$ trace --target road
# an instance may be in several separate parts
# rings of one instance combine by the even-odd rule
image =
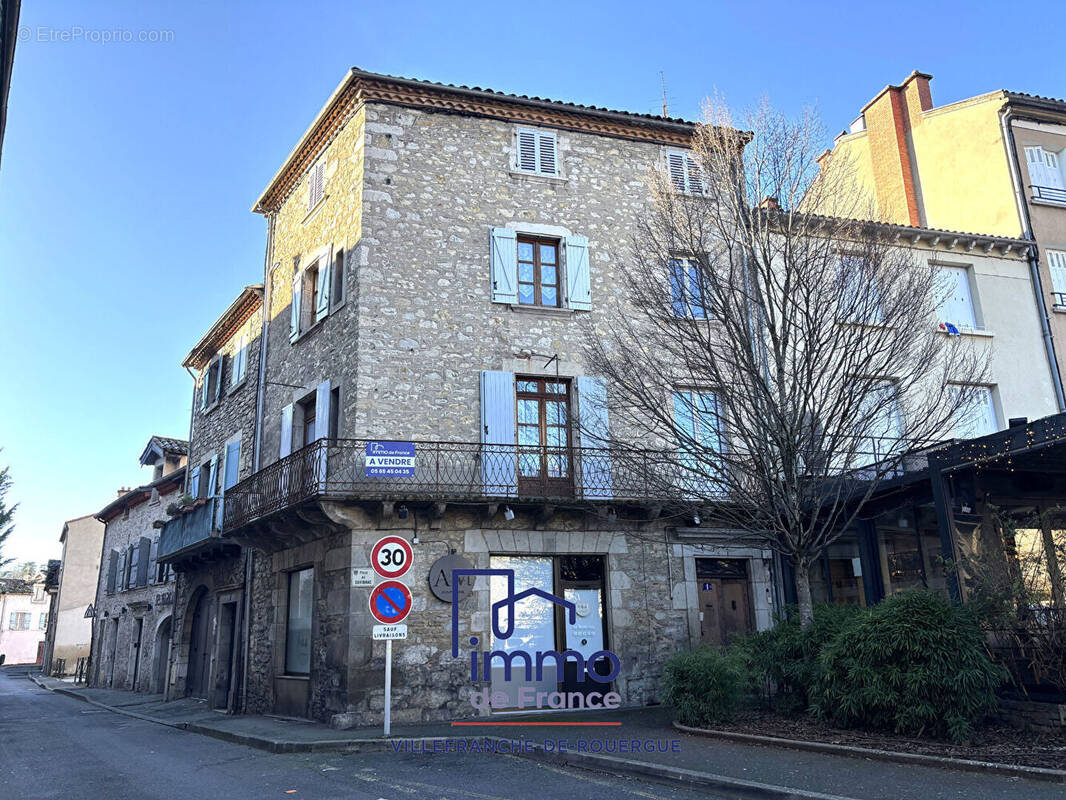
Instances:
[[[40,688],[25,677],[26,670],[8,667],[0,669],[0,796],[40,800],[50,798],[100,800],[199,798],[302,800],[340,798],[362,800],[510,800],[514,798],[604,800],[695,800],[712,796],[705,793],[576,770],[561,769],[509,756],[438,754],[272,754],[116,714]]]

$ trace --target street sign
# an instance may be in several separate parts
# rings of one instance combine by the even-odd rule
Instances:
[[[368,588],[373,586],[375,582],[374,569],[367,567],[356,567],[351,569],[351,586],[354,588]]]
[[[385,625],[390,625],[402,622],[408,615],[412,606],[412,596],[407,586],[395,580],[386,580],[376,586],[370,595],[369,604],[371,613],[377,621]]]
[[[396,535],[390,535],[382,538],[373,546],[371,557],[371,562],[374,569],[378,574],[386,578],[397,578],[403,575],[411,568],[413,560],[413,551],[409,542],[403,537]]]
[[[393,625],[374,625],[372,629],[372,636],[373,640],[386,640],[386,641],[407,639],[407,624],[395,624]]]
[[[374,441],[366,443],[365,460],[365,477],[416,477],[415,460],[416,452],[414,442],[389,442]]]

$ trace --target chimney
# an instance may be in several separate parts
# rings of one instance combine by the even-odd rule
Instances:
[[[117,491],[117,497],[120,498],[132,490],[130,487],[120,487]]]
[[[766,210],[779,210],[780,208],[778,198],[770,196],[767,196],[763,198],[759,204],[759,208]]]
[[[925,73],[913,71],[902,84],[909,120],[910,128],[918,127],[922,122],[922,112],[930,110],[933,106],[931,96],[930,83],[932,76]]]

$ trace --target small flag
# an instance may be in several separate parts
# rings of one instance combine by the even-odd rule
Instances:
[[[955,325],[949,322],[941,322],[938,327],[940,331],[947,333],[950,336],[957,337],[961,336],[961,333]]]

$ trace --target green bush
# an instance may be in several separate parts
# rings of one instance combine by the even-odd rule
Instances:
[[[928,735],[960,741],[966,738],[981,715],[995,704],[994,690],[1002,678],[1002,671],[992,663],[985,649],[982,634],[971,609],[949,603],[930,591],[914,591],[884,600],[842,628],[822,652],[816,685],[811,695],[812,708],[821,717],[841,726],[893,731],[905,735]]]
[[[821,669],[820,655],[825,647],[843,630],[857,619],[861,612],[858,606],[825,604],[814,607],[814,622],[806,630],[800,627],[797,610],[791,607],[773,628],[757,633],[737,642],[736,646],[746,651],[754,672],[765,681],[767,691],[775,708],[785,713],[805,712],[808,708],[811,694],[820,677]]]
[[[708,723],[730,721],[748,696],[752,688],[751,675],[742,652],[736,649],[724,651],[708,647],[703,647],[679,653],[669,659],[665,668],[665,701],[674,708],[681,723],[692,726],[700,726]]]

